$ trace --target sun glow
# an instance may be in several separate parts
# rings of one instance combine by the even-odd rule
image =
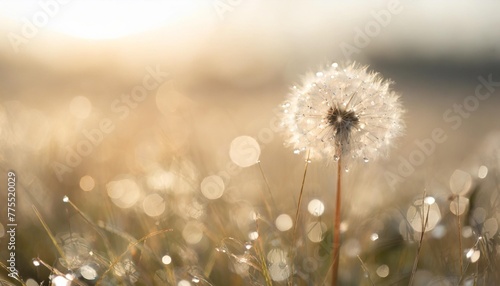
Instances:
[[[151,30],[171,24],[185,17],[193,15],[199,6],[196,1],[121,1],[114,0],[104,1],[90,1],[46,0],[44,1],[9,1],[0,5],[5,16],[24,23],[28,21],[40,28],[44,28],[74,37],[95,40],[114,39]]]

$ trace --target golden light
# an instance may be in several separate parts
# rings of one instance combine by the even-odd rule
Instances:
[[[0,4],[4,15],[23,23],[29,22],[39,29],[47,29],[78,38],[97,40],[114,39],[151,30],[171,24],[194,13],[198,6],[196,1],[119,1],[115,0],[105,1],[80,1],[58,0],[48,0],[44,1],[10,1],[6,3]]]

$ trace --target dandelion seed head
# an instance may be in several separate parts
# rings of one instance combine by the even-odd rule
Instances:
[[[305,76],[301,85],[294,86],[282,107],[282,120],[287,146],[291,146],[296,154],[308,149],[310,158],[336,158],[340,156],[360,159],[366,163],[375,158],[387,154],[387,150],[393,139],[401,135],[404,129],[404,124],[402,119],[403,109],[399,101],[399,95],[390,89],[390,82],[384,80],[376,73],[369,73],[366,67],[361,67],[355,64],[342,67],[335,63],[327,69]]]

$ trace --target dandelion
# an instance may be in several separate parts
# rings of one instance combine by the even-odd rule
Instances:
[[[402,118],[403,110],[398,100],[400,95],[390,90],[391,82],[385,81],[376,73],[367,72],[367,67],[360,67],[354,64],[341,68],[335,62],[329,69],[315,74],[310,74],[305,77],[301,86],[294,86],[286,102],[282,105],[283,111],[283,118],[282,122],[285,129],[286,144],[295,148],[294,153],[298,153],[308,150],[311,158],[325,158],[337,160],[341,157],[359,159],[367,162],[387,153],[387,148],[396,136],[400,136],[404,128]]]
[[[283,105],[283,119],[282,123],[285,129],[286,145],[293,146],[295,155],[307,150],[306,166],[302,186],[304,185],[306,171],[310,158],[325,158],[337,161],[337,181],[336,206],[334,220],[332,262],[332,285],[336,285],[337,281],[340,243],[341,176],[342,162],[352,159],[361,159],[366,162],[386,154],[390,143],[403,132],[404,126],[402,119],[403,110],[398,100],[400,95],[390,90],[390,82],[384,80],[376,73],[367,72],[367,68],[352,64],[342,68],[334,62],[329,69],[305,76],[302,86],[294,86],[287,100]],[[303,186],[300,192],[296,216],[296,224],[299,217],[299,212]]]

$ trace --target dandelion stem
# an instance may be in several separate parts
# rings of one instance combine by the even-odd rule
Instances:
[[[341,156],[339,156],[337,168],[337,181],[336,200],[336,204],[334,222],[333,238],[333,242],[332,247],[333,247],[332,258],[332,281],[331,285],[333,286],[337,285],[338,274],[339,262],[339,251],[341,242],[340,241],[340,232],[341,210],[341,189],[342,183],[341,185],[342,161]]]
[[[95,223],[82,211],[68,198],[67,202],[73,209],[77,211],[77,212],[84,220],[87,224],[93,228],[102,239],[106,247],[106,249],[111,260],[113,260],[115,257],[112,251],[111,250],[111,245],[108,239]]]
[[[291,252],[291,266],[292,272],[291,270],[292,276],[291,274],[292,279],[289,279],[288,283],[289,285],[293,284],[294,262],[296,254],[296,241],[297,237],[296,232],[300,215],[300,210],[302,201],[305,182],[306,177],[310,159],[309,157],[310,155],[310,151],[308,151],[302,180],[301,187],[299,194],[298,202],[295,217],[295,221],[293,229],[292,239]]]
[[[270,186],[268,181],[266,177],[261,164],[259,160],[258,165],[259,169],[265,183],[267,190],[272,202],[274,210],[275,209],[277,209],[277,205],[274,198],[273,194],[272,194]],[[272,210],[271,212],[271,208],[269,205],[268,200],[264,199],[263,202],[264,200],[267,210],[267,211],[270,217],[273,217]],[[264,193],[263,191],[263,196],[265,196]]]
[[[142,242],[152,237],[163,233],[172,231],[172,229],[161,229],[163,230],[154,231],[141,238],[134,243],[130,244],[124,252],[114,260],[106,270],[101,276],[95,285],[100,285],[102,281],[105,277],[121,260],[130,250],[138,245]]]
[[[371,286],[375,286],[375,285],[372,279],[371,278],[368,268],[366,266],[359,255],[357,255],[357,257],[361,264],[363,270],[366,274],[369,281],[371,285]]]
[[[262,273],[266,282],[266,286],[272,286],[272,280],[270,276],[264,254],[264,249],[262,243],[262,239],[259,234],[257,240],[257,246],[255,250],[260,261]],[[257,232],[259,233],[259,222],[258,218],[256,222],[257,224]]]
[[[64,273],[63,273],[56,268],[53,267],[49,265],[45,262],[39,258],[36,258],[37,261],[52,272],[59,276],[64,277],[69,280]],[[86,286],[76,278],[71,280],[70,284],[74,284],[73,283],[80,286]]]
[[[424,213],[421,213],[422,229],[422,231],[420,235],[420,239],[418,244],[416,256],[415,257],[413,266],[409,283],[408,285],[411,286],[413,285],[414,280],[417,269],[419,258],[424,237],[428,223],[428,221],[430,210],[430,205],[428,205],[427,214],[426,212],[425,217],[424,219],[425,207],[426,204],[424,200],[426,196],[426,192],[424,190],[422,202],[422,206]]]
[[[456,197],[457,199],[456,209],[456,213],[458,228],[459,249],[459,255],[458,255],[460,266],[460,275],[462,278],[463,274],[463,269],[462,250],[462,232],[460,216],[459,209],[460,205],[459,204],[459,197],[461,197],[457,195]]]
[[[33,205],[32,204],[32,208],[45,230],[62,259],[67,262],[68,261],[64,252],[59,245],[55,237],[50,229],[42,217],[37,208]]]
[[[18,275],[10,275],[10,277],[11,277],[20,283],[21,283],[22,286],[26,286],[26,285],[22,278]],[[0,263],[0,267],[4,269],[5,270],[10,273],[10,271],[8,267],[1,262]],[[0,285],[4,285],[2,284],[0,284]]]

